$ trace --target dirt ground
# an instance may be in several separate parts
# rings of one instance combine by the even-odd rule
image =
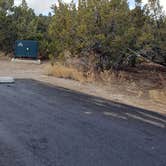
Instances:
[[[110,84],[109,83],[105,84],[101,83],[82,83],[72,80],[70,80],[48,76],[45,73],[45,69],[48,64],[47,62],[40,64],[42,65],[35,64],[15,62],[11,62],[11,60],[7,58],[1,57],[0,60],[0,76],[11,76],[17,79],[32,79],[36,80],[50,84],[54,86],[58,86],[63,87],[84,93],[92,95],[111,100],[116,102],[125,104],[161,113],[161,114],[166,115],[166,88],[165,90],[166,84],[166,69],[160,67],[148,66],[148,68],[141,65],[140,70],[136,70],[128,71],[121,73],[123,78],[120,82],[114,82]],[[140,75],[142,77],[140,80]]]

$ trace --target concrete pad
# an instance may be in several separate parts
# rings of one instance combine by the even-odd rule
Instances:
[[[7,83],[5,84],[10,83],[14,83],[15,81],[13,77],[0,77],[0,84],[2,84]]]
[[[41,64],[41,60],[36,60],[22,59],[12,58],[11,62],[12,61],[13,62],[24,63],[28,63],[33,64],[31,63],[36,64],[40,65]]]

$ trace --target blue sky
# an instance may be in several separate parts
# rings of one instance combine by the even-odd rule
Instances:
[[[58,1],[55,0],[27,0],[28,5],[35,10],[36,14],[38,14],[42,13],[46,15],[51,11],[50,7]],[[160,0],[161,4],[163,5],[165,10],[166,10],[166,0]],[[134,5],[134,0],[129,0],[129,3],[132,8]],[[15,4],[18,5],[21,3],[21,0],[15,0]],[[70,0],[64,0],[64,2],[70,2]],[[148,0],[143,0],[144,3],[148,2],[146,1]]]

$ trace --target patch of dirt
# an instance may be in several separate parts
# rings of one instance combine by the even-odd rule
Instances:
[[[73,90],[92,95],[100,97],[111,100],[117,102],[153,111],[161,113],[166,115],[166,81],[165,83],[166,77],[166,68],[157,65],[151,64],[145,64],[136,68],[130,68],[125,71],[121,72],[119,81],[111,78],[110,81],[103,82],[85,83],[81,83],[77,81],[54,77],[45,75],[45,71],[44,70],[48,64],[48,62],[44,62],[43,64],[39,65],[35,64],[11,62],[9,58],[0,58],[0,76],[11,76],[15,78],[28,79],[32,79],[50,84],[57,86],[64,87]]]

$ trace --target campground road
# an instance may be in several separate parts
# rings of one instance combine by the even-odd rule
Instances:
[[[16,84],[0,84],[0,166],[166,166],[166,116],[137,108],[112,102],[95,97],[90,96],[69,90],[44,84],[33,80],[16,80]]]

